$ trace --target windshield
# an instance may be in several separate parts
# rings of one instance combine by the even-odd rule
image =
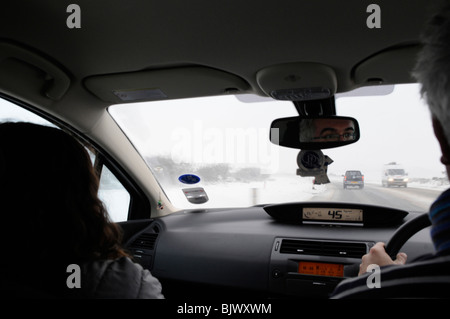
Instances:
[[[345,174],[347,175],[354,176],[358,176],[362,175],[361,172],[357,171],[349,171]]]
[[[336,115],[356,117],[360,125],[361,137],[357,143],[333,149],[327,149],[322,152],[333,160],[327,171],[330,183],[317,185],[313,177],[301,177],[297,175],[297,156],[300,150],[277,146],[269,141],[270,124],[274,119],[298,115],[292,102],[267,99],[250,95],[238,96],[225,96],[114,105],[109,108],[110,113],[143,157],[171,202],[178,208],[204,208],[249,206],[261,204],[304,201],[340,201],[382,205],[424,212],[441,191],[448,186],[443,167],[439,160],[440,154],[438,143],[434,137],[428,108],[420,96],[418,84],[396,85],[389,95],[367,96],[345,94],[336,96]],[[402,182],[385,180],[385,165],[391,162],[399,163],[409,174]],[[359,171],[365,178],[354,185],[344,180],[346,171]],[[198,202],[191,199],[197,196]]]
[[[403,169],[389,169],[387,172],[388,175],[404,175],[405,173]]]

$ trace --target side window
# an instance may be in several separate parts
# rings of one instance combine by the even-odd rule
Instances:
[[[130,195],[126,189],[114,175],[106,166],[103,166],[101,171],[100,182],[99,197],[103,202],[107,210],[112,221],[116,222],[127,221],[130,202]]]
[[[0,122],[27,122],[44,125],[55,127],[52,123],[37,115],[15,104],[4,99],[0,98]]]
[[[100,180],[99,198],[102,200],[110,216],[110,219],[114,222],[124,221],[127,220],[130,201],[130,195],[123,185],[118,180],[110,170],[104,165],[102,165]],[[26,122],[55,127],[55,125],[38,115],[0,97],[0,122]],[[89,151],[93,163],[95,163],[96,155]]]

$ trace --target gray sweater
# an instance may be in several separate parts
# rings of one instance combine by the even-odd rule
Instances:
[[[115,260],[103,260],[81,265],[81,287],[84,296],[88,298],[107,299],[163,299],[162,291],[162,287],[159,281],[151,274],[149,270],[145,269],[139,264],[135,263],[127,257],[123,257]]]

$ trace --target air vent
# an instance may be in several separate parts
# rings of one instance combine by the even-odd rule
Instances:
[[[144,233],[140,235],[128,246],[133,249],[138,249],[153,250],[155,246],[155,244],[158,234],[154,233]]]
[[[352,242],[324,241],[302,240],[292,240],[284,239],[282,242],[280,252],[286,254],[313,255],[341,257],[354,258],[360,258],[367,253],[367,244],[364,243]]]

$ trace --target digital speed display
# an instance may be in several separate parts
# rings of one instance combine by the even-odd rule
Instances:
[[[320,222],[343,223],[356,223],[363,224],[363,209],[339,208],[331,208],[309,207],[304,207],[302,211],[302,220],[305,222],[311,221],[312,222]]]
[[[341,264],[326,263],[314,262],[310,262],[300,261],[298,267],[298,273],[308,275],[326,276],[339,277],[344,277],[344,266]]]

